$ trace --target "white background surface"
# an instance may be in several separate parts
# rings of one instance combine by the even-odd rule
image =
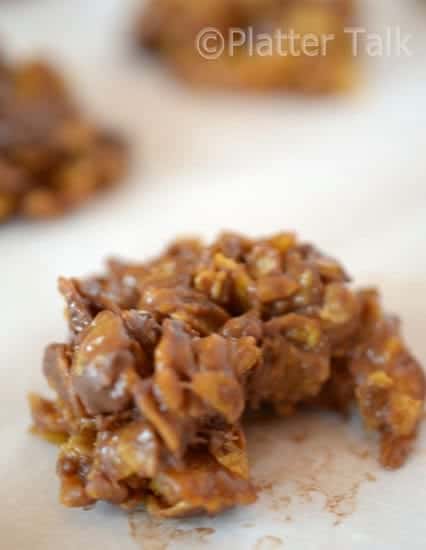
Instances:
[[[364,1],[370,30],[394,23],[413,33],[413,58],[367,60],[364,69],[365,82],[354,96],[331,100],[318,100],[283,97],[249,98],[197,94],[176,84],[150,62],[133,55],[125,33],[135,0],[15,0],[0,4],[0,38],[13,54],[43,53],[63,63],[89,110],[105,121],[122,129],[133,143],[133,169],[127,183],[69,218],[37,225],[16,222],[0,228],[0,470],[0,548],[21,550],[98,549],[232,548],[237,549],[388,550],[426,548],[424,505],[426,497],[426,432],[423,436],[408,466],[395,473],[382,472],[372,459],[357,460],[351,448],[366,448],[374,453],[375,447],[356,424],[343,425],[331,417],[280,422],[267,430],[255,426],[251,439],[253,468],[256,479],[275,481],[276,491],[264,491],[257,505],[216,519],[161,526],[137,517],[136,540],[130,536],[127,515],[104,505],[91,512],[63,510],[57,503],[57,484],[54,474],[55,449],[25,433],[29,420],[25,399],[27,390],[44,390],[39,361],[45,343],[65,337],[61,302],[56,291],[57,275],[81,275],[101,269],[101,261],[111,254],[140,259],[156,252],[176,234],[195,233],[211,237],[225,227],[257,235],[292,228],[342,260],[358,281],[382,285],[387,304],[404,318],[407,337],[419,357],[426,363],[425,315],[426,297],[426,108],[426,6],[414,0]],[[336,515],[324,508],[340,495],[345,515],[336,526]],[[308,431],[307,440],[296,445],[290,435],[296,430]],[[195,527],[210,527],[216,532],[202,537]],[[377,477],[375,483],[364,483],[366,472]],[[305,489],[314,478],[311,502]],[[327,463],[329,450],[335,453]]]

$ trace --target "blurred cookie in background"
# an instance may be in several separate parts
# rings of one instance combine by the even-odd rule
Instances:
[[[84,203],[95,194],[120,181],[126,173],[128,162],[128,146],[118,134],[99,127],[79,108],[59,71],[42,60],[30,60],[14,64],[7,62],[3,55],[0,59],[0,223],[14,216],[40,219],[62,215]]]
[[[343,91],[351,88],[355,80],[356,64],[350,33],[346,32],[357,20],[354,0],[247,0],[148,0],[137,19],[135,34],[138,45],[158,54],[179,76],[193,84],[242,90],[287,90],[317,94]]]

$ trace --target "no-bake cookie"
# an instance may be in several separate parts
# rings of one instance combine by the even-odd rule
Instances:
[[[383,312],[377,291],[370,289],[354,290],[341,264],[287,232],[256,240],[226,232],[209,247],[197,240],[177,240],[159,258],[139,264],[110,261],[105,275],[83,279],[60,279],[59,288],[66,302],[66,316],[70,330],[69,342],[48,345],[44,359],[44,372],[56,398],[51,401],[35,395],[30,396],[35,432],[47,439],[61,443],[57,467],[61,485],[61,501],[68,506],[89,506],[102,499],[129,508],[143,504],[151,514],[172,518],[199,513],[215,514],[229,507],[252,503],[257,495],[250,479],[242,419],[245,411],[271,408],[281,415],[292,415],[304,406],[329,407],[347,414],[351,405],[356,403],[366,426],[380,435],[380,461],[387,469],[402,466],[412,447],[423,411],[425,384],[423,371],[402,340],[398,319]]]
[[[355,80],[357,61],[353,51],[353,36],[349,30],[358,22],[354,0],[150,0],[137,20],[135,32],[136,40],[142,47],[157,53],[178,75],[194,84],[235,89],[264,90],[284,89],[313,93],[328,93],[349,89]]]
[[[61,215],[85,202],[96,193],[120,181],[127,168],[127,146],[120,136],[111,131],[100,128],[79,109],[59,72],[43,61],[33,60],[14,64],[8,63],[0,55],[0,223],[14,216],[39,219]]]

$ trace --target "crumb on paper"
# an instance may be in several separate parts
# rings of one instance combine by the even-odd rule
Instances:
[[[143,512],[132,512],[129,516],[129,523],[130,533],[132,537],[142,550],[168,550],[172,543],[179,542],[184,546],[191,543],[200,545],[208,541],[208,538],[215,533],[215,529],[210,527],[204,527],[184,528],[179,526],[185,525],[176,521],[165,521],[162,519],[153,518]]]
[[[366,476],[367,481],[373,482],[377,480],[377,477],[373,474],[369,472],[368,473],[367,471]]]
[[[323,508],[333,519],[335,524],[339,524],[356,510],[358,495],[363,483],[376,481],[377,477],[373,472],[377,469],[374,458],[368,448],[362,447],[362,452],[353,452],[360,449],[350,428],[340,424],[338,420],[332,417],[318,417],[307,415],[301,418],[272,421],[267,437],[259,442],[257,431],[265,431],[261,422],[249,429],[248,438],[255,477],[258,471],[260,477],[257,482],[257,486],[262,496],[262,502],[274,514],[282,514],[283,510],[288,511],[283,519],[288,522],[290,517],[288,510],[301,501],[305,503],[314,503],[314,497],[319,495],[323,502]],[[300,444],[291,437],[287,439],[280,437],[284,423],[292,425],[299,429],[295,433],[311,433],[310,437]],[[279,457],[285,457],[285,463],[281,462]],[[290,430],[292,426],[285,428]]]
[[[366,459],[370,457],[371,453],[369,449],[367,448],[357,447],[353,446],[355,447],[351,447],[350,450],[354,455],[362,459]]]
[[[268,535],[260,538],[256,543],[253,550],[275,550],[283,547],[283,541],[281,538],[274,536]]]

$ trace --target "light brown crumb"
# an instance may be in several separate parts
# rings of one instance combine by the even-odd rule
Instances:
[[[283,547],[283,540],[278,537],[269,535],[261,538],[257,541],[255,545],[253,550],[275,550]]]

